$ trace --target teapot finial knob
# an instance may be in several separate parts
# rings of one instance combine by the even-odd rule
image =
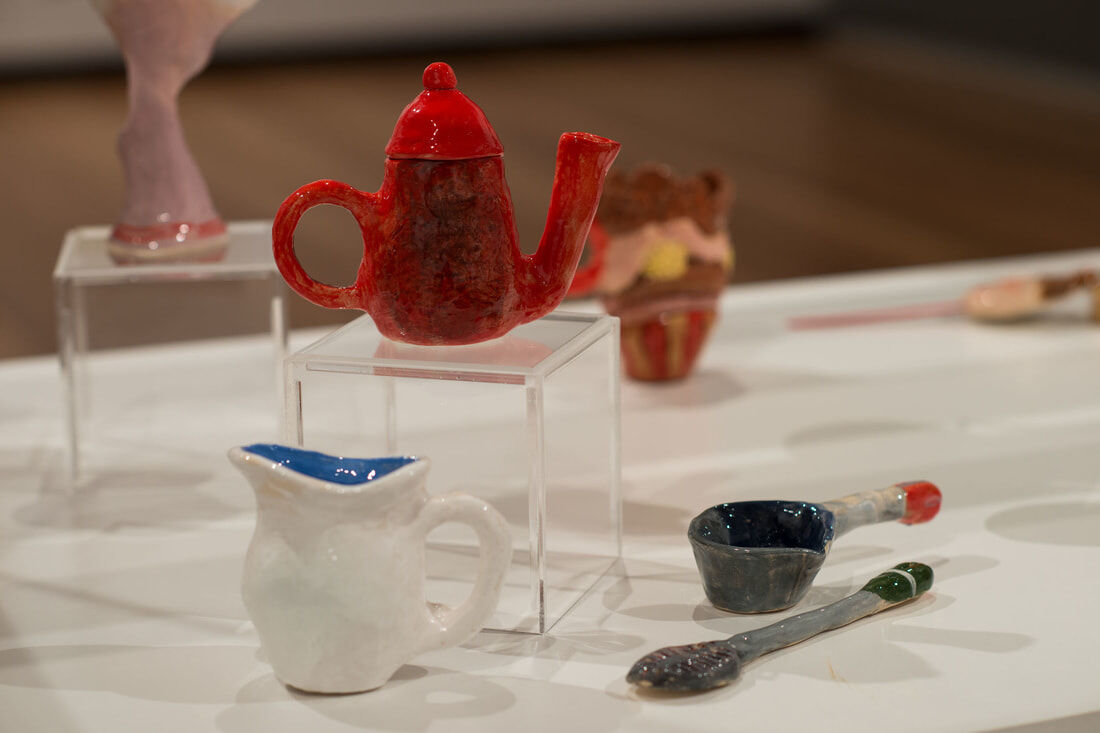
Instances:
[[[446,90],[455,89],[457,85],[457,80],[453,70],[446,62],[436,62],[429,65],[425,70],[423,76],[423,85],[426,90]]]

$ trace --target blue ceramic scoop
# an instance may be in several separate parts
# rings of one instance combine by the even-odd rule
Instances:
[[[755,613],[782,610],[795,604],[805,595],[824,561],[833,540],[858,526],[894,520],[907,524],[925,523],[935,516],[941,504],[941,491],[928,481],[912,481],[881,489],[854,494],[823,503],[773,500],[725,503],[708,508],[691,521],[688,534],[708,599],[718,608],[739,613]]]

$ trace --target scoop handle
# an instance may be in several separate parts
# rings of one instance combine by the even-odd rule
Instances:
[[[929,521],[938,513],[942,500],[942,492],[931,482],[921,480],[898,483],[886,488],[856,493],[827,502],[823,506],[835,515],[834,539],[859,526],[887,521],[897,520],[904,524],[916,524]]]

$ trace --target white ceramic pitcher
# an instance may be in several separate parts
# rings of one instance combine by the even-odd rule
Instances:
[[[228,457],[250,481],[258,501],[257,525],[245,559],[242,587],[243,600],[278,679],[300,690],[328,693],[362,692],[382,686],[403,663],[422,652],[460,644],[482,627],[495,609],[511,554],[511,538],[502,515],[478,498],[458,493],[429,498],[425,489],[429,460],[409,457],[352,459],[270,444],[232,448]],[[467,523],[476,531],[481,546],[478,575],[469,598],[455,608],[425,602],[425,537],[435,526],[448,521]]]

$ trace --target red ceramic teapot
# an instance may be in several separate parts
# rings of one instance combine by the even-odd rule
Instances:
[[[558,305],[568,291],[595,213],[606,174],[621,147],[618,142],[586,133],[565,133],[559,141],[555,177],[546,226],[537,253],[525,257],[519,249],[510,194],[505,180],[501,144],[481,109],[456,88],[456,76],[446,63],[433,63],[423,72],[424,91],[402,112],[386,150],[385,178],[379,191],[369,194],[337,181],[323,180],[301,187],[284,201],[273,222],[273,250],[280,272],[294,290],[312,302],[329,308],[359,308],[368,312],[384,337],[413,344],[468,344],[499,337],[516,326],[541,317]],[[315,281],[304,271],[294,252],[293,233],[303,212],[317,204],[336,204],[352,212],[362,231],[364,254],[354,285],[338,288]]]

